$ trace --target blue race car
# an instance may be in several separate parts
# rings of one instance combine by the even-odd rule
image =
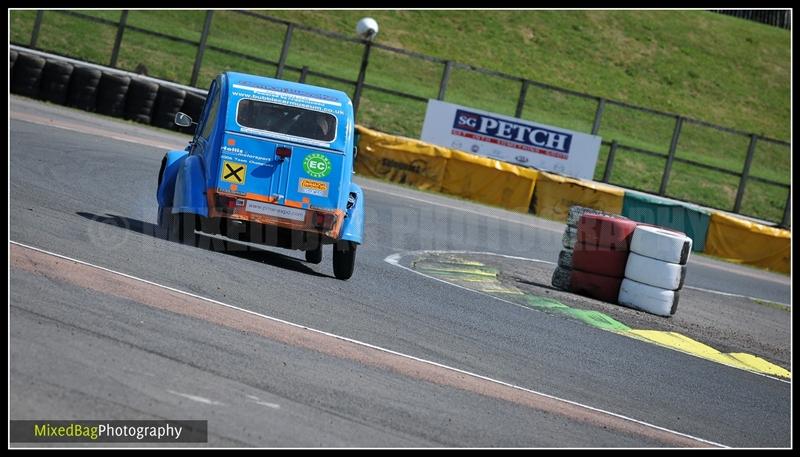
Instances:
[[[197,244],[197,231],[222,235],[233,239],[305,251],[306,261],[317,264],[322,261],[322,245],[333,244],[333,267],[336,278],[346,280],[352,276],[357,246],[363,242],[364,216],[364,200],[361,188],[352,181],[356,150],[354,144],[355,128],[352,102],[346,94],[336,90],[235,72],[226,72],[217,76],[212,83],[192,140],[185,150],[167,152],[162,160],[157,189],[158,225],[161,232],[177,241]],[[184,113],[177,113],[175,123],[181,126],[190,126],[194,121]]]

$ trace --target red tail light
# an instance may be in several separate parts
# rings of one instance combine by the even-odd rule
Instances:
[[[290,157],[292,153],[291,148],[285,146],[281,146],[276,148],[276,155],[281,158],[285,158]]]
[[[335,217],[333,214],[321,213],[315,213],[314,218],[314,223],[315,227],[320,228],[324,230],[330,230],[333,226],[335,221]]]

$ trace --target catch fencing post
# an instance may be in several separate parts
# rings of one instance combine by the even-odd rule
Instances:
[[[292,35],[294,27],[294,24],[288,23],[283,44],[275,77],[276,79],[280,79],[282,76],[286,60],[291,42]]]
[[[353,98],[353,111],[355,116],[357,114],[360,102],[361,95],[363,88],[372,43],[371,41],[365,41],[365,47],[358,77]]]
[[[594,120],[591,132],[592,135],[596,135],[599,131],[601,124],[601,119],[603,115],[604,111],[605,103],[605,98],[598,98],[598,102],[597,106]]]
[[[121,13],[118,25],[118,28],[113,48],[110,62],[109,66],[116,68],[118,59],[119,52],[124,32],[126,25],[128,14],[128,10],[123,10]]]
[[[525,103],[526,96],[529,84],[529,80],[523,80],[520,90],[517,106],[515,112],[515,118],[521,118]]]
[[[37,43],[43,17],[44,11],[38,9],[36,15],[32,32],[31,36],[30,47],[35,49]]]
[[[676,121],[670,146],[667,159],[662,177],[662,179],[659,190],[659,195],[664,196],[665,195],[671,169],[674,159],[682,127],[683,119],[680,115],[676,116]]]
[[[743,169],[741,175],[739,184],[733,209],[733,213],[739,213],[745,190],[747,180],[749,175],[749,172],[756,147],[757,137],[755,134],[751,134],[748,150]]]
[[[618,145],[617,141],[613,140],[611,144],[602,180],[602,182],[607,183],[609,182],[613,167],[616,152]]]
[[[444,100],[446,90],[451,71],[452,67],[452,62],[448,60],[445,63],[441,80],[440,85],[439,92],[436,100]]]
[[[208,36],[210,30],[213,14],[213,10],[208,10],[206,14],[204,25],[193,69],[190,82],[190,86],[196,86],[200,70]]]

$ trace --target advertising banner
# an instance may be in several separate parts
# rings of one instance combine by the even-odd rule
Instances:
[[[428,104],[421,136],[423,141],[515,164],[591,180],[593,178],[601,141],[600,137],[479,110],[431,99]]]

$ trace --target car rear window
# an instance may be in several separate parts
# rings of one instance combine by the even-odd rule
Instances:
[[[247,99],[241,99],[238,105],[236,119],[240,126],[261,130],[327,142],[332,142],[335,137],[336,129],[336,117],[327,113],[295,107]]]

